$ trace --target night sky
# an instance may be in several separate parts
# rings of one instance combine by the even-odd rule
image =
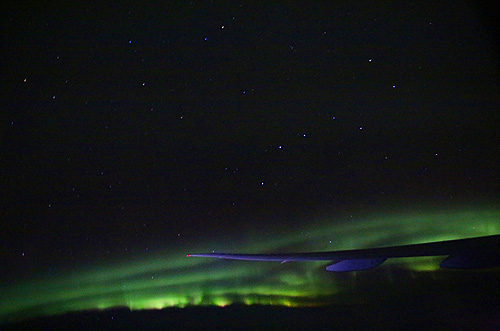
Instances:
[[[472,2],[435,3],[382,1],[371,4],[362,1],[310,2],[173,1],[157,4],[147,3],[73,6],[41,4],[2,6],[1,49],[0,184],[3,192],[0,201],[0,317],[43,315],[77,310],[125,306],[132,309],[257,303],[290,306],[340,303],[361,283],[364,288],[394,281],[394,272],[418,279],[447,282],[451,275],[436,270],[439,259],[421,259],[369,271],[379,276],[337,276],[324,271],[324,263],[277,264],[186,259],[185,254],[216,251],[253,253],[350,249],[500,234],[500,58],[493,6],[478,7]],[[498,281],[498,270],[487,274]]]

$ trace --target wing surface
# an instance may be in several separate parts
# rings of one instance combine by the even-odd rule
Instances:
[[[245,254],[223,253],[193,254],[188,254],[187,257],[207,257],[223,259],[254,261],[273,261],[282,263],[296,261],[334,261],[335,263],[327,267],[327,271],[352,271],[372,268],[382,263],[389,258],[435,256],[447,256],[439,265],[444,268],[483,268],[500,266],[500,235],[488,236],[435,242],[407,245],[364,249],[320,252],[292,253],[266,254]]]

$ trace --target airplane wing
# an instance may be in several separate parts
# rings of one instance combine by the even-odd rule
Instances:
[[[335,262],[325,268],[329,271],[354,271],[368,269],[378,266],[389,258],[435,256],[448,256],[440,264],[440,268],[463,269],[476,269],[500,266],[500,235],[488,236],[454,240],[388,247],[322,252],[263,254],[243,254],[221,253],[195,254],[188,254],[187,257],[207,257],[223,259],[255,261],[276,261],[282,263],[296,261],[320,261],[325,260]]]

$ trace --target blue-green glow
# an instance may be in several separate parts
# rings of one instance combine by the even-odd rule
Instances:
[[[73,268],[50,276],[1,285],[0,321],[4,320],[90,309],[101,309],[123,306],[133,309],[160,309],[166,307],[184,307],[190,305],[208,305],[225,306],[233,303],[293,306],[321,305],[325,297],[335,298],[339,294],[346,293],[356,281],[356,272],[349,276],[340,276],[324,271],[325,262],[268,263],[237,261],[225,261],[185,257],[187,253],[210,252],[216,244],[225,251],[253,253],[289,251],[319,251],[374,247],[455,239],[496,234],[500,233],[500,208],[489,206],[471,208],[455,208],[447,210],[405,211],[387,213],[375,212],[352,215],[321,217],[303,223],[300,227],[283,229],[279,234],[273,233],[263,239],[258,233],[241,235],[237,240],[228,243],[226,238],[208,238],[205,243],[191,245],[153,254],[144,254],[133,259]],[[388,260],[389,266],[396,263],[416,273],[436,271],[439,258],[414,258]]]

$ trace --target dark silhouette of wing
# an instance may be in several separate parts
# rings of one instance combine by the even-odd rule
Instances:
[[[277,261],[282,263],[296,261],[331,261],[335,262],[325,268],[329,271],[352,271],[370,269],[382,263],[389,258],[435,256],[447,256],[440,264],[440,268],[465,269],[476,269],[500,266],[500,235],[488,236],[418,244],[376,248],[322,252],[294,253],[266,254],[242,254],[220,253],[196,254],[188,254],[187,257],[207,257],[223,259],[255,261]]]

